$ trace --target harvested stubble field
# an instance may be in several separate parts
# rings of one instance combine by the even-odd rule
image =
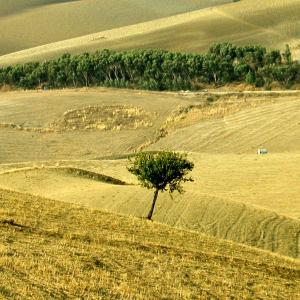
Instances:
[[[0,281],[0,294],[3,298],[16,299],[28,298],[33,299],[75,299],[197,299],[297,299],[300,295],[299,287],[300,281],[300,267],[299,262],[250,247],[217,239],[189,231],[177,230],[161,224],[148,222],[135,218],[109,214],[72,205],[24,194],[0,190],[1,211],[0,224],[0,262],[1,266]]]
[[[294,299],[300,299],[300,91],[258,91],[238,92],[248,87],[232,85],[207,92],[152,92],[103,88],[50,91],[5,91],[9,87],[2,87],[0,93],[0,298],[9,299]],[[281,49],[290,44],[295,59],[300,58],[300,0],[242,0],[234,3],[230,0],[132,0],[128,1],[110,0],[0,0],[0,66],[37,60],[44,61],[68,52],[72,54],[108,48],[119,50],[143,48],[157,48],[187,52],[203,52],[214,43],[228,41],[237,45],[254,44]],[[186,152],[195,165],[192,175],[195,181],[184,185],[185,193],[171,198],[168,193],[160,193],[154,215],[154,222],[145,221],[153,193],[139,186],[135,178],[127,171],[128,157],[141,150],[151,151],[172,150]],[[256,154],[258,148],[267,148],[270,154],[262,156]]]
[[[91,16],[96,15],[96,19],[89,18],[90,29],[85,29],[89,34],[85,36],[81,28],[76,35],[72,25],[73,39],[70,39],[69,29],[62,26],[60,22],[55,22],[61,37],[55,36],[55,43],[50,43],[52,34],[47,32],[48,24],[43,26],[43,20],[40,20],[41,26],[35,27],[42,31],[34,34],[34,39],[39,47],[33,47],[24,41],[30,41],[30,37],[35,30],[30,25],[28,34],[24,33],[22,18],[24,17],[28,20],[35,20],[40,19],[38,10],[30,10],[25,17],[21,14],[5,17],[0,23],[2,41],[10,40],[13,35],[14,42],[3,42],[3,50],[9,45],[10,49],[6,50],[6,55],[0,56],[0,64],[12,64],[28,61],[49,59],[67,53],[80,53],[86,51],[94,51],[100,49],[115,49],[120,50],[142,48],[161,48],[175,51],[192,52],[206,51],[208,47],[217,42],[229,41],[238,45],[259,44],[270,48],[283,49],[286,43],[291,45],[295,59],[300,57],[299,46],[300,30],[300,4],[298,0],[244,0],[229,4],[215,5],[233,1],[221,1],[209,2],[213,7],[203,8],[209,1],[177,1],[174,5],[161,7],[162,0],[158,6],[160,13],[149,10],[145,1],[140,5],[134,5],[135,9],[131,10],[134,15],[127,20],[122,20],[125,15],[127,19],[129,14],[114,10],[119,18],[113,18],[114,24],[98,16],[99,12],[91,6],[93,0],[88,1],[80,1],[64,4],[70,7],[83,6],[80,8],[76,8],[79,13],[86,14],[86,10],[92,10]],[[63,4],[40,8],[59,15],[65,10],[58,9]],[[25,39],[22,43],[24,51],[19,51],[18,43],[15,39],[17,35],[20,40]],[[105,9],[111,10],[111,4],[101,11],[104,16]],[[151,8],[156,7],[151,0]],[[184,12],[175,16],[174,12]],[[119,7],[119,5],[115,5],[113,0],[112,6]],[[70,13],[71,18],[77,15]],[[82,27],[82,22],[78,23],[74,22]],[[202,8],[197,10],[197,4]],[[103,21],[104,25],[97,25]],[[51,32],[55,32],[51,26]]]
[[[90,159],[133,152],[139,149],[167,149],[220,154],[253,154],[261,147],[267,147],[272,153],[291,152],[299,152],[300,144],[300,118],[299,93],[261,92],[245,93],[218,93],[211,103],[211,93],[162,93],[101,88],[87,91],[79,90],[16,92],[2,93],[0,101],[0,132],[7,145],[0,148],[0,160],[4,162],[14,162],[40,160]],[[104,110],[110,111],[109,106],[116,109],[120,106],[134,109],[132,116],[125,111],[112,119]],[[93,107],[100,112],[103,107],[102,113],[84,115],[84,111]],[[84,131],[85,124],[92,127],[99,123],[102,127]],[[69,127],[59,125],[76,123],[75,130],[69,130]],[[82,118],[72,118],[72,111],[78,112]],[[108,126],[106,131],[103,126]]]
[[[94,33],[101,31],[125,26],[174,15],[230,2],[230,0],[181,0],[179,1],[167,0],[162,1],[158,0],[146,1],[148,0],[132,0],[128,1],[110,0],[62,0],[28,0],[24,1],[14,0],[0,0],[0,32],[1,40],[0,55],[6,54],[24,49]]]
[[[179,227],[258,247],[292,257],[299,257],[300,238],[299,173],[300,168],[299,135],[299,104],[297,92],[273,93],[258,92],[248,93],[162,93],[105,89],[96,89],[88,91],[7,92],[2,94],[0,114],[2,124],[14,124],[18,127],[4,126],[0,127],[0,134],[5,142],[1,148],[0,183],[1,187],[117,213],[141,217],[146,215],[152,195],[150,191],[143,190],[126,169],[126,154],[140,149],[151,150],[171,149],[178,150],[194,150],[189,155],[196,165],[193,175],[195,183],[186,185],[186,193],[171,199],[167,193],[160,195],[157,209],[154,216],[155,220]],[[114,122],[116,115],[119,128],[90,126],[101,122]],[[271,153],[266,156],[256,156],[256,150],[261,147],[267,147]],[[135,124],[136,118],[142,123],[144,117],[148,126],[126,127],[125,124]],[[105,175],[111,179],[128,185],[112,185]],[[69,115],[73,125],[71,129],[66,125]],[[65,124],[56,128],[48,124]],[[114,107],[117,113],[111,113]]]

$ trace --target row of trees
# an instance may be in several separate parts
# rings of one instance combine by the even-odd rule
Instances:
[[[0,85],[7,85],[27,89],[33,89],[38,87],[59,88],[69,87],[98,86],[124,87],[154,90],[193,90],[198,89],[204,84],[222,85],[233,82],[243,82],[259,86],[269,86],[271,82],[278,82],[287,87],[296,81],[300,72],[298,63],[292,60],[292,56],[289,47],[282,53],[278,50],[268,51],[262,46],[250,46],[240,47],[227,43],[213,45],[206,54],[197,54],[175,53],[162,50],[137,50],[118,52],[108,50],[98,51],[91,54],[87,53],[76,55],[65,54],[59,58],[41,63],[37,62],[0,68]]]

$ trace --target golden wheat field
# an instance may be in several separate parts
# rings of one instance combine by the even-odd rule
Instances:
[[[237,83],[221,87],[207,85],[200,91],[159,92],[106,88],[92,88],[19,90],[5,85],[0,88],[0,299],[238,299],[268,299],[300,300],[300,92],[296,83],[291,90],[279,90],[275,83],[271,83],[272,92]],[[203,52],[216,42],[228,41],[237,45],[260,44],[270,49],[282,49],[289,43],[294,58],[300,58],[300,0],[177,0],[150,1],[142,0],[27,0],[0,0],[0,66],[37,60],[43,61],[68,52],[72,54],[103,49],[123,49],[157,48],[186,52]],[[153,190],[145,189],[128,170],[129,161],[142,151],[152,152],[171,151],[186,154],[195,167],[191,173],[193,181],[183,183],[184,193],[159,192],[152,221],[146,220],[153,198]],[[259,156],[258,149],[266,149],[267,154]]]
[[[0,57],[0,64],[9,64],[53,58],[66,52],[77,53],[107,48],[119,50],[141,48],[161,48],[175,51],[196,52],[207,50],[213,43],[228,41],[239,45],[250,44],[260,44],[270,48],[284,49],[285,44],[290,44],[295,58],[299,58],[300,18],[300,4],[298,0],[244,0],[233,3],[217,5],[228,1],[175,1],[167,1],[173,5],[160,6],[154,13],[149,7],[149,2],[132,1],[134,8],[125,5],[126,9],[110,1],[90,1],[78,1],[48,6],[43,6],[21,13],[1,17],[0,22],[1,34],[3,42],[1,48],[5,50]],[[99,18],[99,14],[107,9],[118,17],[111,19]],[[47,9],[47,15],[56,21],[49,28],[47,19],[43,19],[44,15],[40,10]],[[78,18],[89,14],[89,22],[74,24],[78,13]],[[24,18],[35,24],[39,20],[39,26],[35,27],[29,25],[24,29]],[[72,11],[73,8],[77,13],[64,15],[64,11]],[[151,1],[151,8],[156,7]],[[210,4],[212,7],[202,8]],[[23,48],[18,47],[18,42]],[[69,8],[64,10],[62,6]],[[51,38],[55,32],[55,38]],[[131,13],[127,14],[128,9]],[[12,41],[8,40],[13,37]]]
[[[1,298],[12,299],[24,299],[24,295],[29,299],[227,299],[231,298],[238,299],[296,299],[299,295],[299,280],[300,264],[293,260],[249,247],[220,240],[190,231],[177,230],[161,224],[148,222],[135,218],[110,214],[33,196],[0,190],[1,211],[0,224],[1,235],[0,260],[1,267],[0,280],[0,290]]]
[[[299,130],[299,92],[226,92],[222,91],[165,93],[100,88],[87,90],[25,91],[2,92],[0,100],[0,166],[2,254],[2,284],[0,291],[4,298],[20,299],[22,294],[38,299],[49,296],[56,299],[87,295],[91,298],[170,298],[189,299],[198,296],[204,299],[217,299],[223,296],[250,300],[252,296],[264,299],[298,299],[300,232],[299,180],[300,174]],[[184,186],[186,193],[172,197],[167,193],[160,194],[154,214],[155,225],[143,220],[149,209],[152,193],[138,185],[136,180],[126,169],[129,154],[141,150],[157,151],[164,149],[188,152],[189,158],[196,164],[192,175],[195,181]],[[150,230],[139,234],[152,243],[146,252],[157,253],[157,247],[175,247],[177,254],[161,253],[156,259],[164,266],[157,270],[154,264],[147,265],[145,245],[137,246],[134,264],[128,265],[133,249],[127,239],[135,239],[136,234],[128,230],[125,241],[119,242],[119,225],[126,232],[130,227],[145,226]],[[174,234],[189,235],[197,243],[191,255],[212,253],[212,244],[220,251],[229,251],[231,256],[222,265],[206,256],[206,266],[197,266],[199,256],[186,257],[187,253],[176,241],[187,248],[187,242],[167,233],[157,233],[156,226]],[[169,277],[153,286],[153,281],[166,272],[170,260],[176,269],[169,269],[168,274],[176,274],[179,282]],[[266,146],[270,152],[267,156],[258,156],[256,150]],[[167,245],[154,242],[151,234],[153,230]],[[236,268],[243,268],[248,275],[232,276]],[[86,222],[96,225],[99,217],[103,223],[97,227],[87,227]],[[183,270],[196,271],[185,280]],[[237,255],[240,266],[234,268],[231,263]],[[25,250],[33,247],[32,240],[37,241],[34,252]],[[210,250],[200,250],[208,242]],[[273,279],[272,290],[265,290]],[[77,208],[67,219],[71,207]],[[107,237],[103,237],[103,228],[106,228]],[[257,279],[248,284],[250,276]],[[77,260],[73,261],[77,255],[85,258]],[[256,258],[249,258],[249,250]],[[223,252],[219,256],[224,260],[226,256]],[[260,282],[262,277],[271,279]],[[207,276],[208,284],[202,277]],[[127,224],[119,223],[118,218]],[[28,248],[20,247],[25,243]],[[107,263],[112,269],[106,269]]]
[[[119,90],[101,88],[87,91],[79,90],[22,92],[4,92],[0,101],[1,113],[0,133],[6,145],[1,147],[0,187],[117,213],[139,217],[146,216],[152,193],[138,186],[136,180],[127,170],[127,153],[143,150],[171,150],[187,152],[196,165],[193,175],[195,182],[186,186],[186,194],[171,197],[166,193],[161,195],[155,215],[155,220],[169,225],[192,230],[268,250],[292,257],[299,258],[300,232],[299,180],[300,172],[299,132],[300,134],[298,92],[268,92],[228,93],[224,92],[176,93],[165,93]],[[256,150],[266,146],[271,153],[267,156],[257,156]],[[105,175],[112,179],[107,182]]]
[[[74,1],[66,0],[29,0],[25,1],[13,0],[0,0],[0,34],[1,38],[0,47],[0,55],[18,51],[24,49],[94,33],[102,31],[134,24],[187,12],[230,2],[230,0],[182,0],[178,1],[168,0],[161,1],[157,0],[148,1],[144,0],[132,0],[128,1],[110,0],[78,0]]]

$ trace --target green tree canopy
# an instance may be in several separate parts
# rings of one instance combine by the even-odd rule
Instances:
[[[142,186],[150,189],[154,189],[154,197],[152,202],[152,206],[147,217],[151,221],[159,191],[165,191],[169,189],[169,193],[173,193],[174,191],[183,192],[182,182],[193,181],[192,177],[187,177],[187,175],[194,167],[194,163],[188,160],[185,154],[183,154],[172,152],[146,153],[142,152],[137,155],[130,163],[128,167],[128,171],[135,175]]]

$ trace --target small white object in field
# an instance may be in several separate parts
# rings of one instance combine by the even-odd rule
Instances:
[[[268,154],[268,150],[266,149],[258,149],[257,153],[261,155]]]

